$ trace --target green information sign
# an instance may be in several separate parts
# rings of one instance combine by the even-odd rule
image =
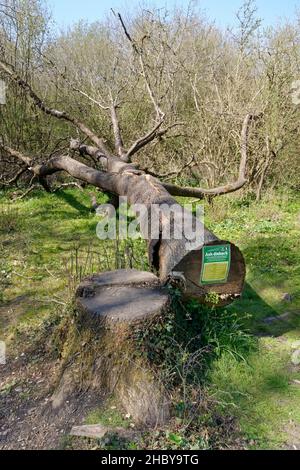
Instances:
[[[204,246],[202,253],[202,268],[201,273],[200,284],[215,284],[227,282],[229,272],[230,268],[231,256],[231,247],[228,243],[228,245],[224,245]]]

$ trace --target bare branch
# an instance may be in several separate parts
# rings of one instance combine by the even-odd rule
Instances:
[[[127,158],[129,159],[136,153],[149,143],[155,139],[163,136],[171,129],[178,126],[183,125],[183,123],[182,122],[178,122],[171,124],[165,128],[164,129],[160,129],[161,125],[163,124],[163,120],[159,122],[159,123],[155,125],[153,129],[149,131],[146,135],[135,141],[130,148],[127,153]]]
[[[251,122],[259,118],[262,115],[256,115],[248,113],[245,118],[243,124],[241,136],[241,158],[238,177],[236,181],[225,185],[210,189],[198,188],[185,187],[181,187],[176,185],[165,183],[161,183],[169,193],[174,196],[193,197],[200,199],[202,199],[206,196],[217,196],[226,194],[234,192],[240,189],[247,183],[246,174],[247,155],[249,127]]]
[[[0,183],[5,186],[9,186],[17,182],[19,179],[28,169],[27,167],[22,167],[13,178],[8,181],[4,181]]]
[[[142,75],[144,78],[146,85],[147,90],[154,107],[156,112],[157,117],[157,121],[163,121],[165,117],[165,113],[161,110],[155,98],[154,93],[150,84],[150,81],[146,72],[146,70],[142,54],[141,52],[139,55],[139,60],[141,65]]]
[[[124,149],[123,142],[121,134],[121,131],[117,114],[117,107],[115,103],[111,97],[111,108],[110,106],[111,114],[111,118],[113,127],[113,131],[115,139],[115,148],[116,152],[121,159],[125,161],[128,161],[128,155]]]
[[[141,47],[138,47],[136,43],[129,34],[125,24],[120,13],[117,14],[117,15],[124,31],[125,35],[131,44],[134,52],[138,56],[140,64],[141,70],[141,74],[144,79],[146,86],[147,91],[155,109],[156,113],[156,120],[159,122],[163,121],[165,117],[165,113],[161,110],[159,105],[154,95],[149,78],[147,74],[143,56],[143,51]]]
[[[97,162],[101,164],[101,169],[108,172],[117,173],[124,170],[129,169],[139,171],[135,165],[128,163],[120,158],[116,157],[113,155],[109,156],[104,154],[96,147],[89,145],[81,144],[76,138],[71,140],[70,148],[73,150],[77,150],[82,155],[88,155],[93,158],[97,160]]]
[[[256,120],[261,116],[252,114],[248,113],[250,114],[247,114],[244,120],[242,129],[241,138],[241,158],[239,172],[239,181],[246,180],[245,174],[246,172],[247,157],[248,141],[249,127],[251,122]]]
[[[167,191],[173,196],[192,197],[199,198],[197,199],[202,199],[206,196],[218,196],[234,192],[240,189],[246,184],[246,180],[242,182],[238,181],[234,183],[230,183],[226,185],[211,189],[198,188],[188,187],[183,187],[167,183],[162,182],[162,184]]]
[[[110,91],[110,95],[111,105],[107,106],[92,97],[83,91],[73,84],[67,76],[65,72],[61,72],[53,61],[43,55],[50,65],[58,74],[69,86],[72,90],[80,94],[85,97],[94,104],[95,104],[105,111],[110,111],[113,128],[113,131],[115,139],[115,149],[118,156],[126,161],[126,153],[123,146],[123,142],[121,134],[121,131],[117,114],[117,105],[114,100]],[[119,94],[121,90],[117,93]]]
[[[5,63],[4,61],[0,60],[0,66],[4,72],[8,74],[32,99],[37,107],[41,110],[46,114],[50,115],[58,119],[62,119],[68,121],[81,131],[95,143],[100,150],[104,153],[109,153],[104,143],[103,139],[100,138],[84,124],[80,121],[70,116],[64,111],[60,111],[53,108],[48,108],[43,101],[34,91],[30,85],[17,74],[12,66]]]
[[[138,54],[140,53],[138,48],[135,42],[131,37],[128,31],[120,13],[117,13],[117,16],[121,24],[125,34],[127,38],[130,42],[135,52]],[[115,14],[114,11],[113,13]]]
[[[133,156],[136,153],[142,148],[153,140],[157,137],[157,133],[159,129],[163,123],[163,121],[161,121],[157,124],[155,124],[154,128],[142,137],[136,140],[132,145],[128,151],[126,156],[129,158]]]
[[[36,189],[40,189],[39,185],[37,184],[33,184],[35,185],[32,185],[23,193],[19,196],[14,199],[16,202],[16,200],[20,200],[24,198],[31,192]]]
[[[189,161],[179,169],[163,174],[159,174],[155,173],[148,169],[146,169],[142,170],[146,173],[150,174],[150,175],[161,179],[162,178],[178,177],[185,169],[192,167],[196,165],[195,158],[194,154]]]
[[[274,156],[274,152],[270,149],[270,139],[268,135],[266,137],[266,159],[263,165],[258,185],[257,189],[256,198],[257,201],[260,201],[265,177],[271,161]]]
[[[75,85],[74,85],[64,72],[60,71],[54,62],[48,57],[47,57],[43,54],[41,54],[42,56],[49,64],[58,74],[69,86],[72,90],[78,93],[86,98],[94,104],[104,110],[109,110],[109,106],[106,106],[98,100],[97,100],[92,97],[87,93],[80,89]]]
[[[14,149],[13,149],[6,145],[2,144],[0,144],[1,148],[7,153],[12,156],[17,158],[26,164],[27,168],[31,166],[32,164],[32,158],[29,157]]]

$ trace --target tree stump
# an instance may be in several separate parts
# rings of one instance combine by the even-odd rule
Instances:
[[[169,307],[170,301],[167,290],[161,286],[160,280],[152,273],[133,270],[119,270],[95,275],[83,280],[77,289],[76,296],[77,329],[79,333],[78,342],[88,345],[80,360],[84,367],[90,370],[88,387],[98,390],[102,396],[113,394],[114,398],[119,402],[126,413],[130,415],[137,424],[152,426],[165,423],[169,416],[169,401],[163,385],[159,380],[146,357],[141,352],[137,338],[147,329],[163,318]],[[66,368],[59,385],[52,399],[53,408],[58,408],[67,397],[80,374],[74,365],[73,370]]]
[[[117,323],[125,325],[137,324],[144,321],[148,322],[158,315],[162,314],[168,303],[169,297],[165,290],[162,289],[159,279],[153,274],[149,272],[143,272],[133,269],[115,270],[117,271],[106,272],[92,276],[82,281],[77,290],[76,295],[76,303],[79,309],[83,321],[107,327],[111,327]]]

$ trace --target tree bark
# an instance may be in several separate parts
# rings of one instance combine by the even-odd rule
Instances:
[[[162,321],[171,304],[167,290],[162,287],[158,278],[151,273],[134,270],[118,270],[93,276],[82,281],[76,292],[76,331],[79,336],[75,343],[87,345],[81,356],[81,360],[91,373],[79,385],[78,380],[78,365],[75,360],[69,362],[52,397],[52,409],[59,410],[64,403],[79,387],[91,389],[99,392],[99,397],[105,399],[112,395],[137,424],[153,427],[165,424],[170,415],[168,394],[154,367],[145,354],[141,354],[139,338],[158,321]]]
[[[100,171],[89,167],[82,163],[67,156],[59,156],[51,159],[44,165],[39,165],[32,167],[32,171],[41,178],[58,171],[63,170],[75,178],[119,196],[127,196],[129,204],[144,204],[147,208],[147,220],[141,225],[142,233],[147,229],[153,204],[160,209],[160,218],[159,222],[160,228],[159,237],[155,239],[148,238],[148,248],[149,262],[158,272],[161,280],[165,281],[168,279],[178,281],[183,288],[185,295],[204,300],[207,294],[213,292],[220,296],[218,304],[222,305],[229,303],[241,294],[243,288],[245,276],[245,265],[242,254],[238,248],[228,241],[220,240],[200,222],[199,226],[203,233],[203,239],[197,248],[191,251],[188,240],[183,232],[180,239],[171,238],[166,240],[162,235],[168,223],[171,235],[175,229],[176,217],[170,220],[170,209],[175,207],[175,214],[179,212],[179,217],[185,214],[195,226],[196,220],[187,210],[181,209],[177,202],[157,179],[137,169],[134,165],[125,163],[117,159],[101,156],[109,172]],[[230,268],[226,282],[207,284],[201,284],[200,279],[203,263],[203,246],[229,245],[231,253]]]

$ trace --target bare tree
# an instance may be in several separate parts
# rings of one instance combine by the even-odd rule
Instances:
[[[178,119],[181,100],[180,87],[187,82],[199,121],[210,127],[203,119],[205,110],[199,102],[203,93],[196,78],[196,62],[185,64],[184,54],[193,38],[193,18],[189,25],[190,38],[185,38],[186,25],[180,20],[172,27],[150,14],[143,16],[134,24],[126,25],[121,15],[116,14],[114,36],[106,28],[90,32],[95,36],[95,49],[98,41],[105,45],[108,56],[102,56],[107,65],[100,70],[92,49],[90,57],[76,58],[85,61],[85,67],[79,69],[75,59],[70,68],[63,67],[64,58],[58,59],[51,44],[39,54],[46,85],[57,93],[56,102],[61,104],[62,108],[48,103],[49,98],[35,78],[24,76],[20,62],[12,63],[5,52],[0,61],[0,70],[32,103],[41,115],[47,116],[48,122],[56,122],[64,139],[76,132],[76,139],[72,138],[69,148],[62,153],[57,147],[50,156],[42,155],[28,156],[4,136],[2,146],[3,153],[20,162],[18,173],[7,182],[12,185],[25,171],[31,173],[31,184],[40,183],[47,191],[51,190],[48,176],[63,170],[74,178],[86,182],[115,195],[127,196],[130,203],[143,202],[148,208],[147,219],[150,219],[150,206],[156,204],[161,207],[159,236],[155,239],[149,239],[149,261],[164,280],[182,271],[187,292],[197,297],[202,297],[212,289],[216,292],[216,286],[199,286],[199,269],[201,269],[203,244],[219,244],[220,240],[212,233],[204,228],[204,242],[191,255],[184,233],[181,239],[164,240],[162,236],[164,226],[168,223],[168,209],[177,203],[173,196],[195,197],[199,199],[210,198],[233,192],[243,188],[247,182],[249,125],[259,117],[249,110],[245,116],[234,119],[240,124],[239,149],[239,167],[236,178],[232,176],[235,167],[229,164],[229,182],[211,187],[190,187],[169,182],[170,177],[178,178],[189,170],[196,175],[205,168],[211,171],[218,171],[220,163],[216,164],[213,158],[201,159],[193,154],[185,155],[184,161],[167,171],[157,171],[146,166],[140,156],[146,148],[153,149],[154,144],[169,136],[186,124]],[[232,266],[227,284],[217,286],[224,303],[241,292],[245,275],[244,261],[238,249],[232,243]],[[143,125],[139,135],[128,131],[129,124],[126,114],[143,105]],[[88,109],[97,109],[96,119],[86,121],[86,111],[82,106],[84,102]],[[65,103],[60,95],[66,88],[69,93]],[[207,130],[212,135],[216,125]],[[197,269],[191,260],[198,260]],[[223,121],[226,110],[222,110],[221,116]],[[79,106],[75,97],[82,99]],[[62,37],[63,48],[67,47]],[[102,132],[93,129],[100,127]],[[83,157],[88,164],[82,163]],[[75,116],[80,113],[80,120]],[[225,179],[226,165],[223,174]]]
[[[48,106],[33,89],[29,83],[19,76],[14,67],[3,60],[0,61],[0,66],[4,73],[29,96],[35,105],[45,114],[62,121],[66,121],[88,138],[95,146],[84,144],[77,140],[71,140],[71,149],[96,159],[101,165],[101,171],[88,166],[66,155],[57,155],[42,163],[36,163],[34,158],[28,157],[4,144],[2,147],[7,154],[20,160],[40,183],[48,190],[47,176],[63,170],[75,178],[87,182],[113,194],[127,196],[130,203],[140,202],[146,204],[148,208],[155,203],[164,208],[174,206],[176,202],[171,195],[192,195],[201,198],[208,194],[212,196],[227,193],[238,189],[246,183],[245,170],[247,159],[247,141],[249,124],[255,116],[247,115],[244,122],[241,138],[241,160],[239,174],[237,181],[224,187],[220,187],[209,190],[184,188],[162,183],[156,178],[147,174],[131,162],[132,157],[142,148],[158,137],[164,135],[172,125],[162,128],[165,116],[161,110],[152,90],[150,81],[144,72],[143,60],[140,56],[141,72],[156,113],[156,122],[153,128],[127,148],[124,143],[117,114],[117,106],[121,106],[112,95],[109,96],[110,106],[105,107],[105,112],[109,110],[115,139],[113,152],[108,149],[104,140],[82,122],[68,113]],[[158,270],[162,279],[167,279],[186,258],[189,254],[184,233],[181,240],[165,240],[160,235],[158,239],[149,239],[149,256],[151,264]],[[225,286],[220,286],[220,293],[227,299],[240,294],[244,278],[244,262],[239,250],[231,244],[233,260],[230,279]],[[193,295],[203,296],[210,289],[196,285],[193,279],[195,275],[188,266],[184,268],[185,282],[189,282],[192,287]],[[215,235],[205,229],[204,244],[216,244],[220,242]],[[160,215],[160,233],[168,221],[163,209]],[[127,31],[120,16],[125,35],[129,37],[135,54],[135,43]],[[201,245],[194,255],[199,259],[200,266]],[[137,53],[142,55],[142,50]]]

